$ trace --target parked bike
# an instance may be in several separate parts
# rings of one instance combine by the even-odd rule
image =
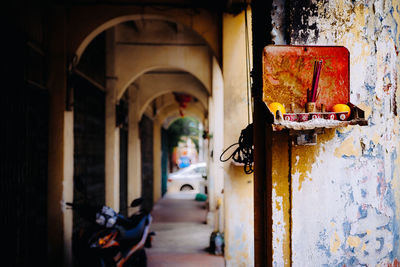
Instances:
[[[142,208],[143,198],[133,200],[130,207],[141,207],[138,212],[129,217],[126,217],[107,206],[98,207],[71,203],[65,203],[74,210],[83,218],[92,222],[92,227],[89,228],[89,234],[81,235],[87,240],[82,240],[86,247],[82,252],[85,254],[83,266],[122,267],[145,267],[147,264],[147,258],[145,248],[150,248],[152,236],[156,234],[149,231],[152,220],[150,211]]]

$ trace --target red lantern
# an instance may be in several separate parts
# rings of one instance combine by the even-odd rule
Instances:
[[[181,93],[174,93],[175,99],[178,102],[179,106],[179,110],[180,114],[182,117],[184,116],[183,109],[187,107],[187,103],[191,102],[192,96],[187,94]]]

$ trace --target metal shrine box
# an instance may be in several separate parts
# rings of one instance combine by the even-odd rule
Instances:
[[[347,104],[351,109],[351,115],[347,120],[343,121],[336,120],[328,121],[322,119],[303,122],[288,122],[283,120],[279,113],[274,119],[273,126],[274,130],[290,129],[292,131],[308,131],[317,129],[342,127],[355,124],[362,125],[368,125],[364,117],[364,111],[350,103],[350,54],[346,47],[338,46],[278,46],[273,45],[264,47],[263,56],[263,100],[267,105],[273,102],[278,102],[284,105],[287,111],[289,108],[294,113],[303,113],[307,100],[307,90],[311,89],[315,62],[322,60],[322,66],[319,78],[318,91],[318,96],[315,103],[318,110],[324,105],[326,111],[330,111],[335,104]],[[316,143],[316,138],[307,138],[301,137],[306,140],[312,140]],[[316,136],[316,130],[311,133]]]

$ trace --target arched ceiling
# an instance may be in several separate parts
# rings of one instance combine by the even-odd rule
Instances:
[[[126,43],[132,45],[147,45],[158,46],[165,45],[188,46],[207,46],[207,42],[198,34],[191,29],[180,24],[166,20],[154,19],[146,19],[142,18],[142,19],[127,21],[115,26],[118,29],[116,37],[119,43]]]
[[[172,116],[180,116],[178,103],[174,100],[169,103],[160,103],[171,97],[173,92],[190,94],[194,100],[185,111],[203,122],[207,116],[209,99],[211,95],[213,78],[212,74],[215,67],[215,59],[212,55],[213,53],[205,39],[192,29],[182,24],[156,17],[141,16],[131,20],[125,20],[106,32],[106,66],[107,70],[112,69],[111,73],[107,73],[107,79],[113,79],[112,87],[116,88],[117,99],[121,98],[128,87],[134,84],[136,91],[137,115],[139,119],[147,109],[157,110],[158,115],[162,120]],[[155,104],[157,108],[153,109]]]
[[[164,126],[167,121],[171,122],[176,119],[182,117],[179,112],[178,106],[175,104],[167,106],[166,106],[162,109],[161,114],[159,118],[160,121]],[[184,116],[187,116],[196,118],[200,123],[204,125],[205,124],[205,120],[206,118],[204,110],[203,110],[197,105],[191,105],[193,106],[188,106],[184,111]]]
[[[137,101],[140,105],[139,110],[139,118],[143,113],[148,105],[158,97],[172,92],[185,93],[191,95],[200,102],[204,110],[208,110],[208,93],[205,87],[195,77],[188,73],[170,69],[161,69],[149,72],[141,76],[135,83],[135,84],[138,89],[138,94],[139,100]]]
[[[75,55],[75,63],[78,62],[82,54],[88,45],[98,34],[119,24],[130,21],[149,20],[162,20],[181,25],[190,29],[203,38],[213,55],[220,59],[221,39],[220,32],[221,22],[218,15],[214,12],[203,9],[196,9],[195,11],[191,8],[183,8],[175,9],[171,8],[167,10],[160,8],[148,6],[147,7],[139,6],[128,6],[122,7],[117,5],[105,6],[99,5],[90,7],[91,13],[97,14],[88,19],[87,14],[87,8],[84,6],[72,6],[70,10],[69,19],[70,36],[69,45],[71,55]]]
[[[118,91],[116,95],[120,98],[128,86],[139,78],[142,74],[159,69],[170,69],[182,71],[190,73],[202,83],[204,88],[211,94],[212,81],[211,72],[211,62],[212,54],[205,40],[192,30],[179,24],[164,20],[148,19],[142,19],[123,23],[114,27],[114,36],[115,62],[114,75],[116,78],[115,85]]]
[[[159,96],[152,101],[146,108],[143,113],[147,112],[151,112],[155,119],[156,119],[163,124],[167,120],[171,118],[177,118],[182,117],[179,105],[175,98],[174,92],[170,92]],[[193,95],[190,102],[188,102],[186,107],[182,109],[184,116],[189,116],[194,117],[200,122],[201,122],[203,125],[207,116],[207,108],[199,101]]]

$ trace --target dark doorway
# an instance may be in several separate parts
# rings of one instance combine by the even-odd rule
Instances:
[[[74,79],[74,203],[83,203],[93,205],[104,205],[105,201],[105,99],[105,93],[94,86],[79,76],[75,76]],[[78,253],[83,250],[79,241],[83,240],[82,235],[82,229],[86,228],[88,223],[74,211],[73,234],[73,249],[75,266],[81,257]]]
[[[150,118],[143,114],[142,120],[141,118],[139,129],[140,127],[141,151],[142,173],[142,195],[145,199],[143,207],[151,209],[153,205],[153,122]]]
[[[24,266],[43,261],[47,256],[47,191],[48,169],[48,90],[25,83],[17,83],[11,88],[4,88],[5,94],[0,99],[0,105],[5,112],[2,117],[4,127],[0,132],[0,146],[2,150],[0,154],[0,190],[2,197],[1,205],[2,215],[6,233],[5,238],[7,243],[5,253],[8,259],[11,259],[10,266]]]

